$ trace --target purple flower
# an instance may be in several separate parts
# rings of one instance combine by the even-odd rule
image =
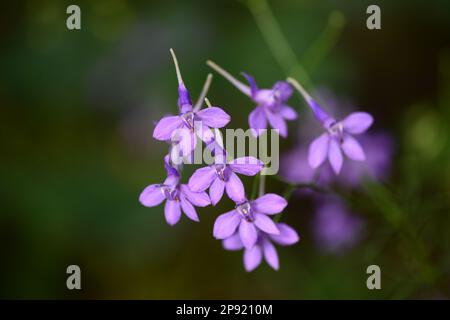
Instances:
[[[341,253],[355,245],[361,237],[361,232],[364,225],[363,221],[359,217],[349,213],[344,203],[337,199],[331,198],[326,199],[318,199],[320,202],[313,223],[315,237],[318,244],[323,250],[332,253]]]
[[[164,212],[166,220],[169,225],[175,225],[180,219],[182,210],[189,219],[198,222],[199,219],[194,206],[200,207],[204,207],[210,204],[210,200],[206,192],[194,192],[185,184],[179,184],[180,176],[178,170],[169,165],[169,158],[168,154],[165,158],[165,167],[168,175],[165,181],[161,184],[153,184],[146,187],[140,195],[139,200],[141,204],[147,207],[154,207],[166,200]]]
[[[258,230],[273,235],[278,235],[280,232],[276,224],[267,216],[279,213],[287,206],[287,201],[281,196],[274,194],[266,194],[253,201],[246,201],[237,205],[235,209],[219,216],[216,220],[214,225],[213,234],[216,239],[225,239],[231,236],[238,229],[239,236],[245,248],[250,249],[256,244],[258,237]]]
[[[207,64],[232,83],[235,87],[248,96],[258,105],[249,115],[249,125],[252,130],[253,135],[257,137],[262,133],[262,130],[267,128],[268,122],[271,127],[278,130],[280,136],[287,137],[287,129],[286,120],[295,120],[298,114],[289,106],[285,104],[292,94],[293,89],[286,81],[279,81],[270,89],[259,89],[253,77],[244,73],[244,75],[249,83],[250,87],[235,78],[230,74],[212,61],[208,61]]]
[[[299,241],[299,237],[296,231],[285,223],[277,223],[276,226],[279,231],[279,235],[267,234],[262,232],[258,232],[258,238],[255,245],[249,249],[245,248],[243,257],[244,267],[248,273],[258,267],[262,261],[263,257],[270,266],[275,270],[279,270],[279,261],[276,249],[272,242],[273,242],[282,246],[286,246],[294,244]],[[241,238],[238,232],[222,241],[222,244],[225,249],[233,251],[240,250],[244,248]]]
[[[210,188],[209,192],[212,204],[215,205],[219,202],[222,197],[225,189],[230,199],[237,203],[243,203],[246,199],[244,187],[242,182],[236,173],[237,173],[249,176],[254,176],[264,168],[262,161],[253,157],[242,157],[231,161],[225,162],[226,155],[219,153],[216,157],[215,163],[207,167],[197,169],[189,179],[189,186],[193,191],[198,192],[204,191],[208,188]]]
[[[153,133],[153,137],[158,140],[175,142],[175,144],[179,150],[181,155],[185,156],[189,155],[196,145],[196,134],[204,141],[208,142],[213,139],[213,135],[209,128],[220,128],[225,126],[230,120],[230,116],[219,107],[211,107],[201,110],[200,109],[210,85],[211,79],[211,75],[209,75],[203,89],[200,97],[194,107],[193,106],[188,92],[183,82],[176,57],[172,49],[171,51],[176,69],[177,77],[179,86],[178,89],[179,96],[178,101],[178,106],[180,111],[180,115],[168,115],[162,118],[157,124]]]
[[[343,159],[342,150],[348,158],[358,161],[363,161],[367,158],[360,144],[353,136],[364,132],[373,124],[373,117],[369,114],[365,112],[354,112],[341,121],[337,121],[326,113],[311,97],[303,88],[300,84],[293,79],[289,78],[290,83],[300,92],[312,110],[315,117],[321,124],[326,131],[317,138],[313,140],[309,147],[308,161],[311,167],[315,169],[324,163],[324,161],[328,158],[334,172],[338,175],[341,170],[343,163]]]

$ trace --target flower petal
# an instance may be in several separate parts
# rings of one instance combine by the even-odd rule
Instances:
[[[291,227],[284,223],[278,223],[277,226],[280,233],[277,235],[270,235],[270,238],[275,242],[280,245],[291,245],[299,241],[299,237],[296,231]]]
[[[227,113],[220,108],[218,107],[209,107],[198,111],[196,114],[197,118],[199,119],[206,125],[213,128],[221,128],[225,126],[230,122],[231,118]]]
[[[258,88],[256,82],[252,76],[244,72],[242,72],[243,75],[249,83],[250,85],[251,95],[253,98],[256,94],[258,90]]]
[[[281,106],[280,113],[280,114],[284,119],[289,120],[295,120],[297,117],[298,116],[296,111],[292,108],[290,106],[284,105],[285,106]]]
[[[258,213],[254,213],[254,224],[261,230],[269,234],[279,234],[279,231],[276,225],[271,218],[270,218],[266,215]]]
[[[191,191],[196,192],[200,192],[206,190],[211,184],[216,177],[216,172],[214,168],[210,166],[206,167],[204,167],[196,170],[192,175],[189,180],[188,185]]]
[[[218,178],[216,178],[211,185],[209,192],[212,205],[215,206],[221,199],[223,195],[225,188],[225,182],[222,180]]]
[[[234,210],[233,210],[219,216],[215,221],[213,229],[213,236],[217,239],[224,239],[230,237],[235,231],[241,221],[241,218],[238,213]]]
[[[208,145],[208,144],[212,143],[215,139],[214,134],[210,128],[202,122],[195,122],[194,127],[195,125],[195,131],[197,136]]]
[[[210,198],[206,192],[195,192],[191,191],[188,185],[184,184],[183,183],[180,187],[182,194],[186,197],[189,202],[195,206],[199,207],[203,207],[207,206],[211,204]]]
[[[234,172],[230,172],[228,179],[228,181],[226,181],[226,192],[230,199],[237,203],[241,203],[245,201],[246,200],[245,191],[242,181],[239,178]]]
[[[342,153],[340,149],[340,147],[338,143],[335,139],[330,139],[329,149],[328,156],[329,160],[334,172],[338,175],[342,167],[343,162],[343,158]]]
[[[266,115],[269,122],[272,127],[273,128],[278,130],[281,137],[287,137],[287,126],[285,121],[281,115],[277,113],[272,113],[271,111],[267,110],[266,111]]]
[[[250,156],[248,157],[241,157],[231,161],[229,163],[230,168],[235,172],[249,176],[253,176],[255,175],[263,169],[264,165],[262,161],[254,157]]]
[[[252,133],[255,137],[259,136],[262,132],[262,130],[267,128],[267,123],[266,116],[262,107],[257,107],[250,113],[249,118],[249,127],[251,128],[252,132]]]
[[[358,134],[362,133],[368,129],[372,124],[373,122],[373,118],[369,113],[363,112],[354,112],[349,115],[342,121],[345,131],[346,131],[353,134]]]
[[[248,249],[252,248],[256,243],[257,239],[257,231],[253,223],[249,222],[245,219],[241,219],[240,225],[239,228],[239,234],[242,242],[245,248]]]
[[[287,200],[277,194],[269,193],[260,197],[252,202],[252,207],[254,211],[258,213],[269,214],[275,214],[279,213],[284,210],[287,205]]]
[[[249,272],[253,271],[255,268],[259,266],[262,260],[262,252],[260,247],[258,246],[254,246],[253,248],[245,250],[243,258],[245,270]]]
[[[318,168],[325,160],[326,158],[329,145],[329,137],[327,133],[324,133],[314,140],[312,142],[309,147],[308,158],[309,165],[314,169]]]
[[[263,249],[264,257],[267,262],[274,270],[278,270],[279,268],[279,261],[277,252],[275,247],[269,240],[265,239],[263,242]]]
[[[198,216],[195,209],[191,203],[182,195],[180,195],[180,199],[181,207],[183,211],[186,215],[188,217],[192,220],[198,222],[199,220]]]
[[[165,206],[165,215],[166,221],[169,225],[173,226],[174,225],[180,220],[181,214],[180,204],[178,201],[172,200],[167,200]]]
[[[159,205],[165,198],[165,196],[161,189],[160,185],[154,184],[147,186],[141,193],[139,197],[139,200],[141,204],[147,207],[151,207]]]
[[[350,135],[346,135],[341,146],[343,150],[347,157],[353,160],[359,161],[363,161],[366,159],[364,151],[358,141],[351,136]]]
[[[166,116],[161,119],[157,124],[153,132],[153,137],[158,140],[164,141],[170,139],[174,130],[178,128],[182,125],[182,119],[178,116]]]
[[[191,153],[195,148],[197,143],[197,139],[195,134],[192,131],[185,127],[183,127],[175,130],[171,138],[173,142],[178,142],[179,147],[181,151],[181,155],[184,157],[190,155]]]
[[[275,84],[272,88],[276,97],[281,101],[285,101],[289,99],[293,92],[293,88],[292,87],[288,82],[284,81],[279,81],[275,83]]]
[[[239,250],[243,248],[243,245],[240,239],[239,233],[237,232],[231,236],[227,238],[222,241],[222,246],[223,244],[224,249],[232,251]]]

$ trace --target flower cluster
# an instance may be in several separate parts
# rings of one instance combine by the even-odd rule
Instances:
[[[276,194],[262,191],[257,199],[249,199],[239,175],[252,176],[263,173],[264,163],[260,160],[251,156],[230,159],[221,142],[219,129],[225,127],[232,119],[222,108],[210,105],[206,97],[213,75],[208,76],[198,100],[193,104],[183,80],[175,53],[171,50],[178,81],[178,115],[166,115],[157,123],[153,133],[153,138],[169,143],[169,152],[163,157],[167,176],[163,183],[149,185],[140,193],[139,201],[146,207],[156,206],[165,201],[164,211],[166,220],[169,225],[174,225],[180,221],[182,211],[190,220],[198,222],[199,218],[195,207],[216,206],[225,194],[235,203],[234,209],[218,216],[213,226],[213,237],[221,241],[226,250],[243,250],[244,267],[248,271],[252,271],[264,260],[276,271],[280,266],[274,243],[283,246],[294,244],[300,240],[296,231],[285,223],[279,223],[272,217],[282,212],[288,204],[286,199]],[[276,82],[270,89],[260,89],[252,76],[243,73],[248,85],[238,80],[212,61],[207,61],[208,65],[231,82],[234,86],[251,99],[257,105],[249,114],[249,126],[254,136],[258,137],[269,125],[282,137],[288,136],[287,122],[297,119],[297,112],[287,104],[295,88],[301,93],[325,132],[311,143],[309,150],[309,165],[313,168],[320,167],[327,157],[336,175],[340,172],[343,161],[342,151],[350,160],[365,161],[365,154],[361,146],[353,136],[364,132],[374,122],[368,113],[359,112],[353,113],[341,121],[337,121],[325,112],[294,79]],[[189,159],[196,147],[198,139],[206,144],[214,159],[213,164],[197,169],[191,176],[186,184],[181,183],[182,164],[179,159]],[[208,106],[203,108],[205,100]]]

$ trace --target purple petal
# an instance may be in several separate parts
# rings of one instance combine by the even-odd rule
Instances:
[[[346,131],[352,134],[358,134],[362,133],[368,129],[372,124],[373,122],[373,118],[369,113],[363,112],[354,112],[349,115],[342,121],[345,131]]]
[[[178,104],[179,108],[184,112],[191,111],[192,109],[192,103],[188,91],[183,83],[181,83],[178,88],[178,95],[179,93]]]
[[[280,245],[291,245],[299,241],[299,237],[296,231],[292,228],[286,224],[282,223],[278,223],[277,226],[280,233],[277,235],[270,235],[270,238],[275,242]]]
[[[351,136],[350,135],[346,135],[342,144],[341,145],[342,148],[347,157],[353,160],[359,161],[363,161],[366,159],[364,151],[358,141]]]
[[[268,240],[266,238],[263,242],[263,250],[265,259],[270,266],[275,270],[279,270],[279,261],[277,252],[275,246]]]
[[[199,207],[203,207],[207,206],[211,204],[211,202],[207,193],[205,192],[195,192],[191,191],[188,185],[184,184],[180,186],[180,189],[182,193],[187,199],[189,202],[195,206]]]
[[[230,168],[235,172],[249,176],[253,176],[255,175],[262,170],[264,166],[263,162],[256,158],[251,156],[249,157],[244,157],[238,158],[230,162],[229,163]]]
[[[325,160],[327,155],[329,144],[329,137],[327,133],[324,133],[314,140],[312,142],[309,147],[308,158],[309,165],[314,169],[318,168]]]
[[[275,194],[269,193],[260,197],[252,202],[252,207],[255,212],[267,214],[275,214],[279,213],[284,210],[287,205],[287,200],[282,197]]]
[[[186,215],[188,217],[192,220],[198,222],[199,220],[198,216],[195,209],[189,201],[182,195],[180,197],[181,207],[183,211]]]
[[[204,167],[196,170],[192,175],[189,180],[188,185],[190,189],[194,192],[200,192],[206,190],[211,184],[216,177],[217,175],[215,170],[213,167],[207,166],[209,167]]]
[[[289,120],[295,120],[297,117],[298,116],[296,111],[292,108],[289,106],[283,105],[280,110],[280,114],[284,119]]]
[[[159,205],[166,197],[165,196],[161,189],[160,185],[154,184],[146,187],[142,192],[139,197],[139,200],[141,204],[147,207],[151,207]]]
[[[262,133],[262,129],[266,129],[267,127],[267,123],[266,116],[262,107],[257,107],[250,113],[249,118],[249,126],[252,130],[252,134],[256,137],[260,134]]]
[[[239,233],[237,232],[231,236],[227,238],[222,241],[222,246],[223,244],[224,249],[232,251],[239,250],[243,248],[243,245],[240,239]]]
[[[271,111],[267,110],[266,113],[267,118],[269,122],[272,127],[273,128],[278,130],[281,137],[287,137],[287,126],[285,121],[282,116],[276,113],[272,113]]]
[[[194,127],[195,125],[195,131],[197,136],[203,141],[207,144],[209,144],[216,140],[215,139],[214,134],[211,129],[202,122],[195,122]]]
[[[155,139],[163,141],[168,140],[171,138],[173,131],[180,127],[182,124],[182,119],[178,116],[166,116],[161,119],[157,124],[154,130],[153,135]]]
[[[255,268],[259,266],[262,260],[262,255],[261,248],[258,246],[254,246],[253,248],[245,250],[243,258],[244,262],[244,266],[246,271],[249,272],[253,271]]]
[[[196,115],[203,123],[204,124],[210,127],[215,128],[221,128],[228,124],[229,123],[231,119],[229,115],[219,107],[208,107],[197,112]]]
[[[257,239],[257,231],[253,223],[249,222],[245,219],[241,219],[240,225],[239,228],[239,232],[240,238],[245,248],[248,249],[252,248],[256,243]]]
[[[222,180],[218,178],[216,178],[211,185],[209,192],[211,200],[212,205],[215,206],[221,199],[223,195],[225,187],[225,182]]]
[[[330,139],[329,150],[328,156],[329,160],[334,172],[338,175],[342,167],[343,162],[343,158],[342,153],[340,149],[340,147],[338,143],[335,139]]]
[[[288,82],[284,81],[280,81],[276,82],[272,89],[274,90],[275,94],[278,98],[281,101],[285,101],[289,99],[293,92],[293,88],[292,87]]]
[[[185,127],[183,127],[175,130],[172,136],[172,141],[178,141],[182,156],[188,156],[195,149],[197,142],[197,141],[196,137],[192,131]]]
[[[241,217],[239,215],[235,210],[233,210],[219,216],[215,221],[213,229],[213,236],[217,239],[224,239],[230,237],[235,231],[241,221]]]
[[[168,224],[172,226],[176,224],[180,219],[181,215],[180,203],[178,201],[172,200],[167,200],[166,202],[164,212],[165,210],[165,217]]]
[[[263,214],[258,213],[254,213],[254,224],[261,230],[269,234],[275,234],[275,235],[279,234],[279,231],[276,225],[271,218]]]
[[[167,154],[164,158],[164,164],[166,172],[168,176],[180,177],[180,175],[178,171],[175,167],[171,165],[170,160],[170,156],[168,155]]]
[[[239,178],[235,173],[231,172],[229,176],[228,180],[226,183],[226,192],[230,199],[237,203],[241,203],[245,201],[246,199],[244,187],[242,182]]]

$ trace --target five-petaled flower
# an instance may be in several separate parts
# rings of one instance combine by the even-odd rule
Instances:
[[[139,200],[141,204],[147,207],[153,207],[159,205],[166,199],[166,202],[164,211],[166,220],[169,225],[175,225],[180,219],[182,210],[188,218],[198,223],[199,219],[194,206],[203,207],[210,205],[210,200],[206,192],[192,192],[186,184],[180,184],[180,175],[177,169],[171,166],[169,162],[169,158],[168,154],[165,158],[165,166],[167,173],[167,177],[162,184],[151,184],[144,189],[140,195]]]
[[[256,244],[258,237],[258,231],[273,235],[278,235],[280,231],[274,222],[268,215],[273,215],[282,212],[287,205],[287,201],[279,195],[268,193],[254,200],[237,204],[235,209],[221,215],[216,219],[213,230],[213,234],[216,239],[225,239],[231,236],[238,229],[239,236],[245,248],[250,249]]]
[[[373,118],[369,113],[363,112],[353,112],[341,121],[337,121],[321,108],[319,104],[310,96],[298,82],[289,77],[289,82],[300,92],[312,110],[315,117],[321,124],[326,131],[318,137],[313,140],[309,147],[308,160],[311,167],[314,169],[322,165],[327,157],[334,171],[338,175],[343,165],[343,157],[341,149],[348,158],[358,161],[365,161],[365,154],[360,144],[353,136],[359,134],[363,133],[373,124]]]
[[[299,241],[299,237],[296,231],[285,223],[277,223],[276,226],[279,231],[278,235],[264,233],[258,231],[258,238],[255,245],[249,249],[245,248],[240,237],[239,232],[234,233],[233,235],[223,240],[222,243],[224,249],[234,251],[244,249],[243,261],[246,271],[250,272],[261,264],[263,257],[270,266],[275,270],[279,270],[279,261],[277,252],[273,242],[281,246],[288,246],[294,244]]]
[[[262,170],[264,166],[262,162],[254,157],[242,157],[227,162],[225,153],[219,152],[215,158],[215,163],[209,166],[198,169],[195,171],[189,180],[189,187],[196,192],[200,192],[210,188],[209,192],[212,204],[215,205],[219,202],[222,197],[225,189],[229,198],[238,203],[244,202],[246,199],[244,187],[242,182],[236,173],[237,173],[249,176],[253,176]]]
[[[207,64],[231,82],[235,87],[248,96],[258,105],[254,109],[249,116],[249,125],[254,136],[259,136],[266,127],[268,122],[272,128],[277,129],[281,137],[287,137],[287,127],[286,120],[295,120],[298,114],[289,106],[286,103],[292,94],[293,90],[289,83],[282,81],[277,81],[271,89],[259,89],[253,77],[243,72],[243,74],[251,86],[247,86],[212,61],[208,61]]]

